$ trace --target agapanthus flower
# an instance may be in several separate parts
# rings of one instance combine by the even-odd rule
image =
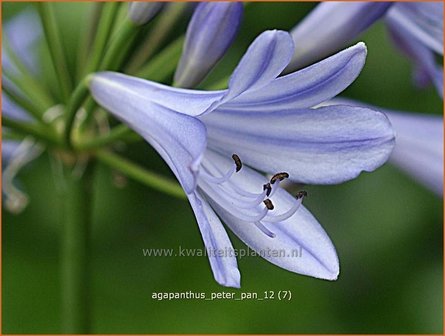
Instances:
[[[243,11],[243,4],[240,2],[201,2],[196,8],[188,26],[183,51],[174,77],[174,81],[177,86],[190,88],[199,84],[222,57],[233,41],[236,35],[241,22]]]
[[[303,190],[294,197],[279,186],[286,177],[301,183],[318,184],[339,183],[356,177],[363,171],[373,171],[387,161],[394,144],[394,136],[390,123],[383,114],[366,108],[349,106],[331,106],[314,109],[314,106],[335,96],[351,84],[359,74],[365,62],[366,46],[360,43],[314,65],[283,77],[277,77],[290,61],[294,48],[290,35],[282,31],[268,31],[261,34],[250,46],[230,78],[228,89],[217,91],[201,91],[175,88],[113,72],[103,72],[92,75],[89,80],[90,91],[98,103],[141,135],[157,150],[175,174],[187,195],[196,217],[206,248],[211,251],[228,251],[233,249],[221,220],[246,244],[272,263],[290,271],[323,279],[335,280],[339,272],[338,258],[333,244],[319,223],[301,203],[306,194]],[[239,287],[241,279],[234,254],[209,253],[210,264],[216,281],[224,286]],[[300,257],[280,256],[266,251],[284,250],[288,253],[302,247],[302,253]],[[273,174],[269,180],[257,171]]]
[[[431,82],[435,85],[440,95],[443,95],[443,68],[437,64],[435,58],[436,54],[443,55],[443,2],[397,2],[393,3],[347,2],[326,2],[320,4],[300,23],[290,31],[296,45],[295,55],[286,70],[290,71],[312,63],[345,47],[361,34],[364,30],[372,25],[377,19],[384,17],[387,26],[396,46],[404,52],[412,61],[415,67],[415,79],[419,87]]]

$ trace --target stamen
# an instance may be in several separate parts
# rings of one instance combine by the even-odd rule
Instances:
[[[273,175],[270,181],[271,184],[273,184],[277,181],[281,181],[287,178],[289,178],[289,174],[285,172],[280,172],[282,173],[278,173],[274,175]]]
[[[266,191],[266,195],[268,198],[272,190],[271,184],[269,183],[265,184],[263,186],[263,191]]]
[[[279,186],[281,181],[280,180],[276,180],[276,182],[272,185],[271,190],[271,192],[269,196],[267,197],[271,198],[280,187]]]
[[[265,206],[261,209],[257,207],[253,206],[245,207],[245,205],[238,199],[236,197],[232,198],[228,194],[224,192],[220,192],[213,186],[207,181],[203,178],[202,182],[199,182],[199,186],[205,193],[222,207],[228,211],[233,213],[233,210],[237,210],[235,216],[244,221],[249,222],[254,222],[262,220],[267,214],[269,210]],[[248,208],[248,213],[239,210]]]
[[[224,185],[224,187],[228,187],[234,192],[242,196],[242,197],[253,198],[255,199],[253,203],[256,204],[260,203],[264,198],[264,192],[260,193],[255,193],[247,191],[238,185],[238,183],[228,180]],[[215,173],[222,174],[219,168],[215,166],[212,162],[206,160],[205,163],[200,164],[203,169],[200,171],[203,172],[204,168],[206,172],[207,170],[207,174],[200,174],[206,181],[214,183],[214,179],[212,177]],[[233,165],[233,171],[235,172],[236,165]],[[211,177],[209,180],[209,174]],[[222,183],[217,183],[220,184]]]
[[[304,197],[308,197],[306,196],[308,195],[306,191],[302,190],[303,191],[299,191],[296,195],[296,198],[299,199]]]
[[[280,222],[285,220],[289,218],[293,215],[294,215],[301,205],[303,199],[298,197],[297,201],[290,209],[283,213],[278,215],[274,215],[269,213],[268,214],[263,220],[265,222]]]
[[[232,158],[234,161],[236,165],[236,172],[239,172],[241,170],[242,166],[242,162],[238,155],[233,153]]]
[[[236,167],[234,166],[232,166],[226,174],[220,177],[217,177],[210,174],[203,170],[199,171],[203,178],[212,183],[219,184],[221,184],[229,180],[230,178],[235,172]]]
[[[254,224],[265,234],[271,238],[275,238],[276,234],[266,228],[260,221],[254,222]]]
[[[273,210],[274,208],[274,206],[271,200],[270,199],[266,199],[262,202],[267,206],[265,207],[269,210]]]

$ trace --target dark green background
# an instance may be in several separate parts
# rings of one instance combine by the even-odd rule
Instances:
[[[320,221],[334,242],[341,262],[341,275],[335,283],[297,275],[278,268],[257,256],[238,260],[242,276],[242,292],[261,292],[268,290],[292,290],[292,301],[197,301],[190,300],[156,301],[151,298],[153,292],[193,291],[197,292],[240,291],[221,287],[214,281],[206,258],[147,258],[142,256],[142,248],[202,248],[202,241],[192,212],[187,202],[178,200],[130,181],[123,188],[116,187],[113,174],[107,167],[99,166],[96,174],[91,258],[92,328],[93,333],[442,333],[442,200],[388,164],[371,174],[363,174],[355,180],[338,186],[306,186],[310,195],[304,203]],[[21,184],[31,198],[30,206],[18,216],[3,210],[3,333],[60,333],[59,235],[61,227],[59,206],[47,153],[20,173]],[[359,78],[343,95],[372,104],[402,110],[441,114],[442,102],[433,89],[419,91],[411,86],[410,64],[393,49],[382,23],[378,23],[360,39],[367,43],[369,50],[366,66]],[[314,6],[309,3],[255,3],[247,7],[240,33],[234,45],[212,76],[217,78],[234,67],[247,46],[264,29],[289,29]],[[85,13],[88,3],[58,4],[58,17],[63,23],[62,33],[73,58],[78,34],[86,19]],[[136,144],[127,149],[128,156],[154,170],[171,176],[166,166],[148,145]],[[3,4],[3,14],[6,19],[27,4]],[[244,247],[237,237],[230,235],[236,248]]]

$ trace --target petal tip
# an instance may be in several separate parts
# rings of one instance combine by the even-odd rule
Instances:
[[[226,287],[233,288],[237,288],[237,289],[241,288],[241,283],[240,274],[237,268],[229,277],[222,277],[224,278],[219,277],[215,277],[216,282],[220,285]]]

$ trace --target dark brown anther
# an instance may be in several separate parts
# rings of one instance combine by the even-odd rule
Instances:
[[[271,200],[270,199],[266,199],[263,201],[265,205],[268,210],[273,210],[274,208],[274,206]]]
[[[274,175],[273,175],[270,181],[271,184],[274,184],[277,180],[281,181],[289,177],[289,174],[285,172],[280,172],[282,173],[278,173]]]
[[[307,196],[307,192],[303,190],[301,191],[300,191],[296,194],[296,198],[299,199],[300,199]]]
[[[236,165],[236,172],[239,172],[240,171],[242,167],[242,163],[241,160],[237,154],[233,154],[232,157],[232,158],[234,161]]]
[[[267,190],[266,191],[266,196],[268,197],[270,194],[272,190],[271,184],[269,183],[265,184],[263,186],[263,191]]]

